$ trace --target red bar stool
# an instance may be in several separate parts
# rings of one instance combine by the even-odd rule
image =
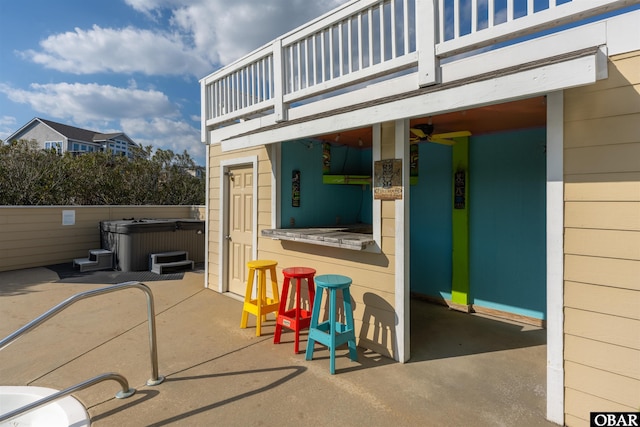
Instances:
[[[279,307],[277,279],[276,270],[277,262],[270,260],[255,260],[247,262],[248,272],[248,277],[241,321],[241,328],[246,328],[249,314],[256,315],[256,336],[261,336],[261,323],[266,321],[266,315],[272,312],[276,313]],[[266,272],[270,273],[272,292],[272,298],[267,297],[266,290]],[[257,274],[256,299],[252,298],[254,278]]]
[[[279,344],[283,326],[295,331],[294,350],[296,354],[299,352],[299,336],[300,330],[309,327],[315,292],[314,281],[315,269],[304,267],[293,267],[283,269],[284,280],[277,318],[274,337],[274,343]],[[301,279],[306,279],[308,288],[309,298],[309,310],[302,309],[301,304]],[[295,304],[292,309],[286,310],[288,297],[289,287],[291,279],[296,280],[295,299]]]

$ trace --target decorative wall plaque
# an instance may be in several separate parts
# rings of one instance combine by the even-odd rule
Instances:
[[[460,170],[455,173],[454,178],[454,209],[465,209],[466,205],[466,175],[464,170]]]
[[[402,159],[388,159],[386,160],[376,161],[374,164],[374,199],[387,200],[399,200],[403,198],[402,177]]]

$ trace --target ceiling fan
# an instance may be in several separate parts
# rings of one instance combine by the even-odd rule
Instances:
[[[472,132],[466,131],[460,131],[434,134],[434,125],[430,123],[426,124],[417,124],[410,128],[411,135],[410,136],[410,143],[425,142],[429,142],[447,145],[454,145],[455,142],[452,138],[470,136]]]

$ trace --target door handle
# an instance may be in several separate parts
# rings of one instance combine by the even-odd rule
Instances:
[[[229,241],[231,240],[231,236],[230,235],[226,235],[225,234],[224,239]]]

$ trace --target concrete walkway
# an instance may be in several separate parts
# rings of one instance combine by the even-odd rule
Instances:
[[[544,330],[451,311],[446,308],[418,301],[412,302],[412,359],[404,365],[358,347],[359,362],[349,361],[346,347],[337,354],[336,375],[329,375],[328,352],[319,346],[312,361],[304,361],[304,354],[293,354],[293,333],[283,333],[282,344],[273,345],[273,318],[263,328],[263,336],[256,337],[252,315],[248,329],[239,329],[241,307],[240,301],[203,288],[203,272],[188,272],[182,280],[147,282],[154,294],[158,335],[159,373],[167,378],[158,386],[145,386],[151,375],[145,295],[139,289],[124,290],[80,301],[0,352],[0,378],[3,385],[34,385],[63,389],[105,372],[117,372],[125,376],[138,393],[127,399],[114,399],[119,387],[115,381],[105,382],[74,394],[88,409],[93,426],[292,426],[308,423],[323,426],[540,426],[553,425],[545,420],[545,378],[546,350]],[[73,294],[107,285],[58,282],[58,275],[45,267],[0,273],[0,337],[4,337]],[[306,335],[301,338],[301,348],[306,346]]]

